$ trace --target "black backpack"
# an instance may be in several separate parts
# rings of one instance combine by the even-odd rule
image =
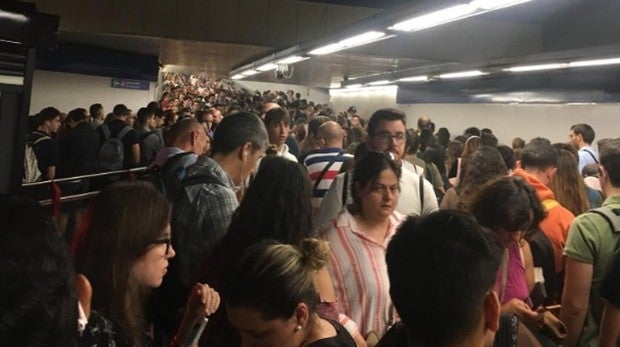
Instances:
[[[124,146],[121,139],[133,128],[126,126],[118,133],[116,137],[112,137],[108,125],[104,123],[101,127],[105,140],[102,144],[97,155],[95,162],[95,170],[100,172],[105,171],[114,171],[123,169],[124,159]]]
[[[144,141],[150,136],[153,135],[157,136],[156,132],[150,131],[143,134],[139,137],[140,147],[140,157],[142,164],[147,165],[154,159],[154,157],[153,153],[148,153],[146,152],[147,146],[144,145]]]
[[[173,202],[179,194],[182,188],[181,183],[185,178],[187,174],[186,167],[180,166],[177,165],[182,158],[188,155],[192,154],[192,152],[183,152],[174,155],[168,159],[164,165],[160,167],[158,166],[154,166],[145,172],[140,178],[151,183],[167,197],[169,201]]]

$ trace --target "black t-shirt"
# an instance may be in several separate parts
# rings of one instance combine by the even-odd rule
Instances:
[[[59,140],[60,154],[60,160],[58,170],[58,177],[68,177],[87,174],[94,172],[94,165],[100,144],[99,136],[95,130],[86,122],[81,122],[72,129],[67,132],[64,137]]]
[[[315,341],[307,346],[309,347],[356,347],[356,344],[351,336],[348,332],[342,325],[337,322],[330,320],[328,320],[334,327],[336,331],[336,336]]]
[[[131,129],[121,138],[124,148],[124,162],[123,167],[126,168],[131,167],[130,163],[133,156],[131,147],[135,144],[139,144],[139,139],[137,134],[135,130]],[[110,130],[111,137],[114,138],[126,127],[129,125],[122,120],[118,119],[114,119],[106,123]],[[99,135],[100,143],[103,144],[106,140],[102,128],[103,125],[96,128]]]
[[[601,291],[601,296],[611,304],[620,310],[620,251],[617,251],[615,257],[615,258],[610,266],[608,273],[603,283]]]
[[[47,172],[49,166],[58,166],[60,152],[58,142],[50,137],[47,133],[37,130],[36,130],[28,134],[27,140],[32,146],[37,159],[38,166],[42,179],[47,179]],[[45,137],[47,139],[41,139]]]

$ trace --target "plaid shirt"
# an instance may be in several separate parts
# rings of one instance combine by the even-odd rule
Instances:
[[[181,281],[186,286],[190,286],[199,274],[203,261],[217,243],[226,234],[233,213],[239,205],[234,190],[234,184],[226,172],[213,159],[206,157],[199,157],[195,164],[188,168],[188,178],[199,175],[208,177],[215,182],[194,185],[185,187],[175,205],[173,221],[173,244],[176,251],[176,270]]]

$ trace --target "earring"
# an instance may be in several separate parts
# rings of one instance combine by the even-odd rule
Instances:
[[[296,325],[294,330],[296,331],[296,332],[301,330],[302,329],[301,325]]]

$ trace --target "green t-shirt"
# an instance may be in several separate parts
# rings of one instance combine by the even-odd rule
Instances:
[[[575,218],[570,227],[563,254],[577,261],[593,265],[592,283],[590,294],[588,311],[578,346],[597,346],[599,325],[603,307],[603,302],[600,296],[601,285],[607,273],[616,248],[619,244],[620,238],[620,232],[612,231],[608,222],[603,216],[595,213],[584,213]],[[615,209],[620,209],[620,195],[608,197],[603,205]]]

